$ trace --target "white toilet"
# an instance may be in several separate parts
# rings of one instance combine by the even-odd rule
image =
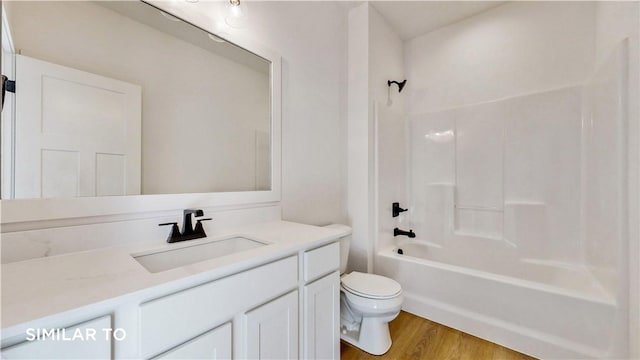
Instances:
[[[402,289],[399,283],[389,278],[383,276],[358,272],[353,272],[345,274],[351,239],[351,228],[344,225],[333,224],[328,227],[344,230],[346,235],[340,239],[341,302],[340,306],[341,316],[341,339],[373,355],[381,355],[388,351],[392,343],[389,331],[388,323],[397,317],[400,311],[403,300]]]

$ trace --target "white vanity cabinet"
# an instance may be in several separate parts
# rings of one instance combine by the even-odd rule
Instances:
[[[332,243],[322,247],[302,252],[301,271],[298,271],[298,257],[294,256],[154,300],[141,304],[141,348],[143,357],[148,358],[160,353],[159,358],[173,358],[187,349],[193,349],[187,358],[222,358],[221,353],[227,353],[229,347],[233,348],[233,358],[245,359],[291,359],[301,357],[305,359],[339,359],[339,243]],[[231,338],[207,336],[206,330],[228,321],[228,327],[223,327],[234,334]],[[166,349],[174,347],[175,351]]]
[[[339,243],[336,242],[305,252],[303,256],[303,277],[306,284],[303,289],[303,306],[302,310],[304,327],[303,334],[303,345],[302,358],[307,359],[340,359],[340,336],[339,329],[340,325],[339,310],[340,279],[339,268]]]
[[[322,247],[282,253],[285,257],[190,287],[180,286],[180,280],[164,287],[176,290],[165,292],[159,289],[138,292],[120,301],[112,300],[112,305],[93,310],[89,307],[81,310],[81,318],[94,319],[67,329],[67,334],[79,327],[84,333],[89,328],[97,330],[98,342],[74,341],[45,341],[23,342],[2,348],[2,358],[64,358],[105,359],[132,358],[155,359],[339,359],[339,245],[335,242]],[[106,340],[101,329],[124,325],[128,337],[123,343],[111,338]]]
[[[242,326],[240,318],[247,312],[263,305],[278,297],[297,289],[298,285],[298,256],[292,256],[283,259],[185,290],[143,303],[140,307],[140,344],[142,358],[149,358],[193,339],[227,322],[232,322],[232,328]]]

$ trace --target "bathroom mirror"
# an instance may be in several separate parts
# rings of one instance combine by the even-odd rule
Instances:
[[[15,82],[16,92],[6,94],[2,115],[2,199],[56,199],[109,197],[121,195],[196,194],[251,192],[269,194],[256,199],[273,200],[277,198],[279,150],[273,144],[278,141],[279,89],[273,78],[279,76],[279,60],[259,49],[248,50],[149,4],[138,1],[10,1],[3,4],[2,73]],[[181,206],[170,198],[155,197],[142,203],[142,197],[135,197],[137,209],[174,208]],[[122,200],[110,210],[100,209],[106,213],[120,212],[134,200]],[[72,208],[85,206],[67,202],[56,211],[70,210],[65,216],[75,216]],[[226,196],[221,203],[235,201]],[[183,200],[190,205],[195,201]]]

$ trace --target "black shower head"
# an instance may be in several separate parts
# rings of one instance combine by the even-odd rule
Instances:
[[[399,88],[399,92],[401,92],[406,84],[407,82],[406,78],[405,80],[398,84]]]
[[[400,93],[406,84],[407,80],[405,78],[405,80],[401,82],[388,80],[388,85],[389,87],[394,83],[398,85],[399,91]]]

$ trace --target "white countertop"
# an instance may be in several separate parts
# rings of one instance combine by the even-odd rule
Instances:
[[[231,236],[243,236],[272,243],[264,246],[157,273],[150,273],[130,255],[148,250],[166,250],[177,244],[159,245],[157,241],[129,246],[117,246],[11,263],[2,265],[1,324],[4,338],[20,331],[25,324],[60,313],[97,304],[118,304],[133,294],[144,292],[166,293],[208,281],[266,263],[306,248],[314,248],[333,241],[345,233],[341,230],[280,221],[276,221],[225,229],[209,235],[208,238],[186,241],[193,244]]]

